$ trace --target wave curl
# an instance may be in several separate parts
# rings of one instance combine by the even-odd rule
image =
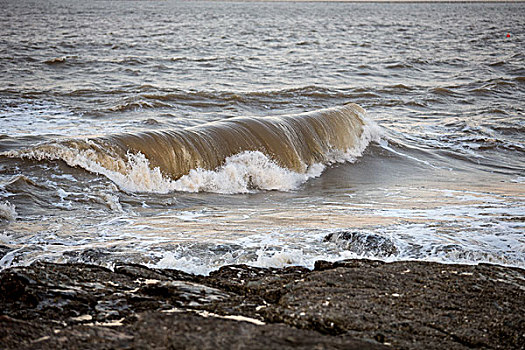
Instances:
[[[326,165],[337,162],[354,161],[360,156],[371,141],[379,139],[381,131],[374,122],[366,118],[364,110],[355,104],[348,104],[341,107],[326,109],[308,113],[281,116],[232,118],[183,129],[144,132],[132,134],[121,134],[89,139],[70,139],[50,142],[24,149],[5,152],[0,155],[15,158],[25,158],[37,160],[62,160],[70,166],[83,168],[91,172],[104,175],[113,181],[123,190],[133,192],[206,191],[225,193],[243,193],[254,189],[277,190],[292,190],[312,177],[319,176]]]

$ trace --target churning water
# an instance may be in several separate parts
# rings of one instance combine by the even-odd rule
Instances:
[[[485,261],[525,267],[525,3],[358,3],[126,1],[36,1],[3,1],[0,22],[0,226],[1,268],[44,260],[60,262],[87,262],[110,266],[118,260],[206,273],[225,264],[243,263],[261,266],[312,265],[315,260],[366,257],[390,260],[417,259],[470,263]]]

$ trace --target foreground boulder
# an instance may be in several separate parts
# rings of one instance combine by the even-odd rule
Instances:
[[[334,263],[319,261],[313,271],[298,267],[267,269],[244,266],[227,266],[206,276],[198,276],[175,270],[152,269],[138,265],[116,265],[113,271],[94,265],[36,263],[28,267],[17,267],[0,272],[0,348],[50,348],[165,348],[234,349],[298,348],[311,349],[366,349],[521,348],[525,342],[525,270],[494,265],[454,265],[423,262],[402,262],[388,263],[366,260],[347,260]]]

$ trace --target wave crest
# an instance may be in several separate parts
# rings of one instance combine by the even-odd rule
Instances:
[[[83,168],[91,172],[104,175],[117,184],[123,191],[136,192],[205,191],[224,193],[245,193],[256,189],[285,191],[294,189],[309,179],[320,175],[326,165],[337,162],[354,161],[360,156],[371,141],[379,139],[381,131],[375,123],[366,118],[364,110],[355,104],[349,104],[342,107],[295,115],[255,118],[233,118],[180,130],[153,131],[134,134],[121,134],[91,139],[74,139],[51,142],[25,149],[6,152],[0,155],[16,158],[26,158],[38,160],[62,160],[70,166]]]

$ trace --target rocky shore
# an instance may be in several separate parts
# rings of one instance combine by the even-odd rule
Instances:
[[[525,270],[488,264],[470,265],[455,265],[424,262],[402,262],[388,263],[366,260],[346,260],[335,263],[317,261],[314,271],[298,267],[267,269],[244,266],[226,266],[208,276],[198,276],[175,270],[163,270],[128,264],[116,265],[113,270],[94,265],[37,263],[27,267],[15,267],[0,272],[0,349],[102,349],[106,348],[131,349],[288,349],[459,349],[468,348],[523,349],[525,345]]]

